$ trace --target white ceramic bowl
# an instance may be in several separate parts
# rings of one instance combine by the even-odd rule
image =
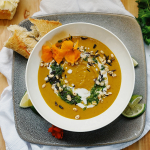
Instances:
[[[120,39],[111,32],[104,28],[97,25],[92,24],[88,23],[72,23],[63,25],[51,31],[42,38],[37,44],[31,54],[28,61],[26,69],[26,85],[29,96],[34,106],[41,116],[49,122],[54,125],[60,128],[71,131],[80,132],[90,131],[101,128],[107,125],[116,119],[123,111],[126,107],[132,95],[134,87],[135,79],[135,75],[133,63],[130,55],[127,49]],[[90,119],[80,120],[69,119],[60,115],[55,112],[47,105],[42,96],[39,89],[38,84],[38,71],[41,59],[40,56],[40,52],[44,43],[50,39],[53,45],[55,43],[59,40],[69,36],[69,34],[73,36],[86,36],[97,39],[103,43],[114,53],[118,60],[120,65],[122,76],[121,86],[119,94],[114,102],[106,111],[99,115]]]

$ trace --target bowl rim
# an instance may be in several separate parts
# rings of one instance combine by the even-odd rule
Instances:
[[[113,33],[107,29],[98,25],[92,24],[94,23],[80,22],[72,22],[74,23],[70,23],[62,25],[52,30],[42,37],[38,43],[37,43],[32,51],[28,60],[27,63],[25,75],[25,79],[27,91],[28,91],[29,91],[27,77],[28,68],[30,60],[34,52],[38,46],[40,42],[44,40],[47,36],[53,32],[55,32],[57,29],[62,28],[69,25],[74,25],[78,24],[78,25],[80,24],[89,25],[101,28],[102,29],[114,36],[122,45],[126,51],[128,55],[131,62],[133,78],[132,87],[129,95],[130,95],[129,97],[131,98],[134,88],[135,82],[135,75],[134,66],[132,62],[132,59],[128,50],[122,41]],[[100,127],[97,127],[93,129],[89,128],[84,130],[80,130],[80,128],[76,129],[68,128],[69,127],[65,128],[65,127],[53,122],[53,123],[48,120],[37,108],[31,97],[30,93],[28,92],[29,98],[30,98],[32,103],[33,103],[33,105],[42,117],[49,122],[56,126],[69,131],[79,132],[83,132],[92,131],[103,127],[109,124],[115,120],[122,112],[123,111],[119,112],[118,113],[118,114],[107,122],[106,124]],[[90,119],[79,120],[75,120],[75,121],[79,122],[78,121],[84,122],[83,121],[87,120],[91,120],[92,118],[88,118]],[[125,106],[124,105],[124,109],[125,109],[130,99],[129,99]],[[67,117],[64,117],[58,114],[60,116],[64,118],[65,118]],[[72,119],[66,118],[70,120],[74,120],[74,119]],[[48,107],[53,111],[49,106]],[[96,116],[94,117],[93,118],[98,117]],[[47,41],[46,39],[45,43]]]

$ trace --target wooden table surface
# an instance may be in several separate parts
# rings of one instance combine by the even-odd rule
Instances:
[[[17,24],[23,20],[31,16],[36,12],[39,11],[39,7],[40,3],[41,0],[20,0],[19,7],[18,5],[17,11],[12,21],[4,20],[0,20],[0,49],[2,49],[4,43],[8,38],[10,36],[10,32],[8,30],[7,32],[7,27],[12,24]],[[125,150],[149,150],[150,148],[150,132],[148,132],[143,138],[134,144],[124,149]],[[137,3],[134,1],[136,0],[121,0],[127,10],[131,13],[136,17],[138,16],[138,12]],[[0,73],[0,96],[4,88],[8,85],[7,82],[6,78]],[[5,143],[2,136],[1,129],[0,131],[0,150],[5,150]],[[11,136],[13,136],[12,134]]]

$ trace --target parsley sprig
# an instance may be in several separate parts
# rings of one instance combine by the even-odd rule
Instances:
[[[96,101],[97,105],[99,103],[98,94],[99,96],[99,91],[102,90],[103,92],[103,90],[106,86],[105,85],[103,86],[98,85],[94,84],[94,86],[91,90],[90,95],[87,99],[87,103],[93,103],[91,102]]]
[[[139,12],[138,13],[138,18],[136,18],[138,22],[141,27],[143,35],[144,40],[147,45],[149,45],[150,43],[150,0],[139,0],[135,1],[138,3]]]

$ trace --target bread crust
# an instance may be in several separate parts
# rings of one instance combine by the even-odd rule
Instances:
[[[16,11],[17,5],[18,7],[19,0],[0,0],[2,3],[1,2],[0,13],[0,19],[6,19],[10,20],[14,18],[13,17]],[[12,5],[10,6],[12,7],[7,6],[6,4]]]
[[[0,19],[9,19],[10,21],[11,17],[11,12],[8,10],[1,10],[0,8]]]
[[[37,43],[38,40],[43,36],[53,29],[57,27],[63,25],[58,21],[54,21],[42,20],[34,19],[30,18],[29,20],[35,25],[31,27],[32,31],[27,31],[27,29],[19,26],[17,25],[10,25],[8,28],[8,30],[12,32],[12,35],[4,45],[6,47],[12,49],[23,56],[28,59],[31,52]]]
[[[57,27],[63,25],[58,21],[54,21],[42,20],[41,18],[41,20],[30,18],[29,19],[31,22],[32,23],[34,24],[38,32],[39,32],[40,38],[42,37],[50,31]]]
[[[22,39],[18,37],[20,36],[18,36],[16,31],[15,31],[12,37],[10,37],[8,41],[5,43],[5,47],[12,49],[21,55],[28,59],[30,54],[27,50],[27,46],[25,44],[22,40]]]

